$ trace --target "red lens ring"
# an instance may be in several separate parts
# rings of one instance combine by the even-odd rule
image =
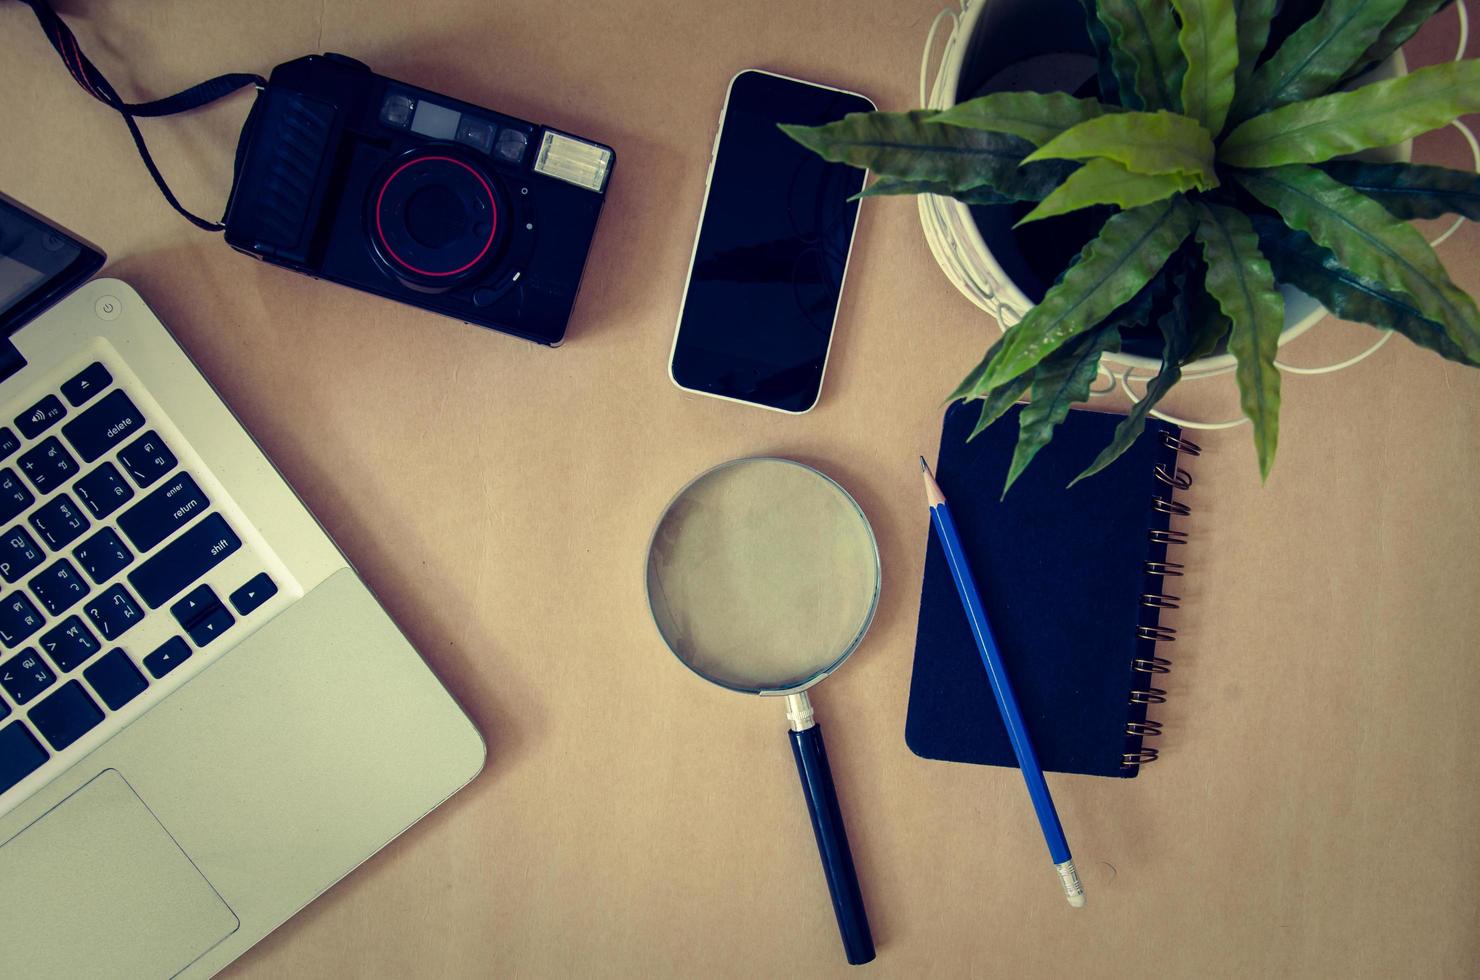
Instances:
[[[406,269],[419,275],[435,278],[457,275],[468,270],[480,262],[492,246],[497,228],[498,214],[497,202],[487,181],[477,170],[461,160],[445,155],[415,157],[396,168],[384,181],[377,197],[375,209],[375,223],[377,236],[386,254]],[[402,171],[416,164],[439,161],[451,163],[464,169],[474,176],[488,197],[490,208],[490,226],[487,239],[476,256],[458,269],[442,272],[428,271],[413,265],[397,254],[388,241],[383,231],[381,214],[384,195],[392,182]]]

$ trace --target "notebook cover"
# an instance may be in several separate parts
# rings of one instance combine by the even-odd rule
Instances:
[[[1002,501],[998,500],[1017,436],[1017,408],[968,443],[980,406],[960,403],[946,413],[935,474],[951,508],[990,623],[1042,767],[1050,771],[1133,777],[1140,767],[1123,765],[1123,753],[1139,751],[1142,738],[1125,734],[1128,723],[1145,720],[1147,705],[1130,703],[1130,691],[1154,686],[1155,675],[1134,670],[1134,659],[1155,655],[1154,642],[1138,638],[1137,626],[1157,624],[1157,610],[1142,605],[1141,594],[1179,590],[1145,571],[1145,562],[1166,560],[1166,545],[1150,541],[1149,530],[1169,527],[1169,516],[1152,509],[1153,497],[1172,498],[1173,490],[1154,475],[1159,463],[1175,473],[1177,450],[1166,445],[1165,434],[1181,435],[1177,426],[1150,419],[1141,437],[1109,468],[1067,490],[1067,485],[1109,442],[1120,416],[1074,409]],[[917,755],[933,759],[1013,767],[1017,765],[932,521],[930,528],[906,728],[906,742]]]

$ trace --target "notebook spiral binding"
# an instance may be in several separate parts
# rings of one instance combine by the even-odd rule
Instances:
[[[1151,502],[1153,511],[1171,518],[1191,516],[1191,507],[1184,502],[1173,499],[1170,491],[1186,491],[1192,484],[1192,476],[1173,462],[1156,465],[1154,477],[1170,489],[1166,496],[1154,495]],[[1131,664],[1132,670],[1147,677],[1169,673],[1172,665],[1170,659],[1150,653],[1137,657]],[[1139,743],[1135,748],[1122,754],[1122,768],[1133,769],[1157,760],[1160,751],[1156,748]],[[1152,644],[1176,642],[1177,629],[1159,625],[1138,625],[1137,637]],[[1163,560],[1148,560],[1143,564],[1146,575],[1164,579],[1184,576],[1184,564]],[[1162,735],[1162,722],[1147,718],[1127,723],[1125,733],[1128,738],[1139,740]],[[1173,546],[1188,543],[1188,531],[1168,528],[1149,530],[1148,540],[1169,550]],[[1159,610],[1179,608],[1181,597],[1167,592],[1162,590],[1142,592],[1141,605]],[[1129,700],[1132,705],[1164,704],[1167,692],[1159,687],[1139,686],[1130,692]],[[1174,452],[1192,457],[1200,456],[1201,450],[1197,443],[1163,432],[1163,444]]]

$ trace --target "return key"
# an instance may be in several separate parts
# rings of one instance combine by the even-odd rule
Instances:
[[[117,518],[119,526],[140,553],[147,551],[207,510],[209,503],[208,498],[190,475],[182,470]]]

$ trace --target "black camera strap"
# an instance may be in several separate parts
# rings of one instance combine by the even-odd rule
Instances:
[[[145,166],[169,204],[179,213],[198,227],[212,232],[224,229],[223,223],[200,218],[182,206],[171,191],[151,156],[135,119],[139,117],[160,117],[188,111],[210,103],[249,85],[263,87],[266,81],[259,75],[248,73],[228,73],[209,79],[168,97],[141,103],[126,103],[102,74],[81,50],[74,35],[53,9],[49,0],[19,0],[31,8],[51,44],[78,85],[91,96],[119,113],[128,127]]]

